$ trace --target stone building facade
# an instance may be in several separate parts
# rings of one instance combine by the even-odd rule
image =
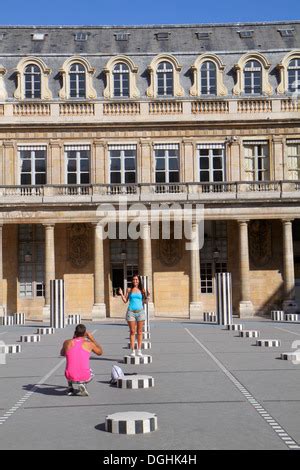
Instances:
[[[300,22],[287,22],[175,26],[115,27],[0,27],[0,313],[26,312],[27,318],[41,320],[49,315],[49,280],[55,278],[65,279],[66,313],[81,313],[84,320],[124,316],[124,305],[117,294],[118,287],[125,287],[136,270],[151,277],[151,312],[158,317],[202,318],[202,311],[215,310],[214,277],[215,272],[232,272],[234,312],[241,316],[267,314],[273,308],[297,309],[300,298],[300,123],[298,93],[300,89]],[[140,202],[150,209],[152,203],[176,203],[178,207],[204,205],[204,246],[198,251],[185,250],[185,240],[152,238],[150,223],[144,220],[139,227],[143,237],[134,241],[129,238],[110,240],[97,236],[105,228],[98,206],[104,202],[119,210],[120,196],[129,205]],[[199,227],[194,219],[192,229],[196,234]]]

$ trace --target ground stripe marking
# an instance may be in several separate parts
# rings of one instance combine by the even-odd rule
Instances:
[[[4,413],[2,417],[0,417],[0,425],[4,424],[7,420],[10,417],[27,401],[38,388],[39,385],[41,385],[47,381],[50,376],[54,374],[59,367],[65,362],[65,358],[63,358],[55,367],[40,380],[37,384],[33,386],[31,390],[25,394],[23,398],[21,399],[6,412]],[[94,335],[97,330],[95,330],[91,333]]]
[[[288,332],[295,335],[300,336],[300,333],[297,333],[293,331],[278,327],[273,326],[275,327],[273,328],[275,328],[282,331],[287,332]]]
[[[236,387],[243,395],[248,402],[258,413],[260,415],[255,405],[259,403],[251,394],[238,380],[206,347],[190,332],[188,328],[184,328],[186,331],[196,342],[210,357]],[[275,432],[274,426],[280,429],[280,432],[284,433],[289,437],[284,438],[280,437],[278,433],[275,433],[287,447],[291,449],[300,449],[300,445],[292,439],[286,431],[286,430],[281,427],[264,408],[260,405],[262,410],[264,410],[266,414],[263,418],[273,431]],[[267,415],[269,419],[265,417]]]

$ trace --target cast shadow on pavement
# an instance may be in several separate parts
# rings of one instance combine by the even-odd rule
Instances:
[[[35,393],[46,395],[59,396],[65,396],[66,392],[67,386],[63,386],[46,384],[40,384],[42,385],[34,384],[30,384],[26,385],[23,385],[23,389],[27,391],[32,391]]]

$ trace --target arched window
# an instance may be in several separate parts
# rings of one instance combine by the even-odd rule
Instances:
[[[200,68],[200,94],[203,95],[216,95],[217,93],[217,72],[215,63],[211,61],[204,61]]]
[[[28,64],[30,65],[27,65],[24,71],[25,87],[25,98],[29,98],[30,99],[34,98],[39,99],[41,98],[41,71],[39,67],[37,65],[33,64]]]
[[[250,60],[246,62],[244,69],[244,90],[245,94],[262,94],[262,67],[259,61],[255,60]]]
[[[288,67],[287,71],[288,73],[288,91],[291,92],[300,92],[300,58],[295,58],[290,61]]]
[[[113,71],[113,84],[114,96],[117,97],[129,97],[130,95],[129,82],[129,68],[126,64],[122,63],[117,63],[114,68]]]
[[[164,61],[164,62],[159,63],[159,64],[157,68],[157,96],[173,96],[174,92],[173,67],[173,65],[169,62]]]
[[[73,63],[70,67],[69,71],[70,89],[70,97],[73,98],[85,98],[86,96],[86,72],[85,68],[82,64],[78,63]]]

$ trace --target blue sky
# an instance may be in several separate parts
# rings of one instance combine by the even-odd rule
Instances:
[[[287,20],[300,19],[300,0],[254,0],[248,1],[240,0],[161,0],[51,0],[47,2],[40,0],[1,0],[0,25],[54,25],[59,24],[68,25],[122,25],[187,23],[207,23]]]

